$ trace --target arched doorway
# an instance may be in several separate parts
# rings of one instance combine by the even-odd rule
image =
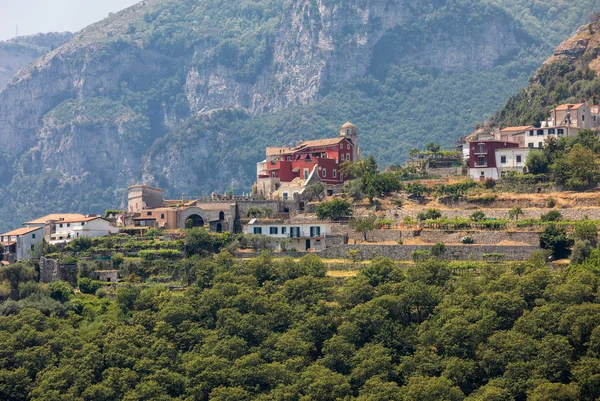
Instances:
[[[222,224],[223,223],[217,223],[216,226],[216,231],[217,233],[221,233],[223,231]]]
[[[219,220],[223,221],[224,219],[225,221],[225,214],[222,210],[219,214]]]
[[[186,227],[189,223],[187,222],[191,221],[191,226],[194,227],[203,227],[204,225],[204,221],[201,216],[200,216],[196,214],[191,214],[186,220]]]

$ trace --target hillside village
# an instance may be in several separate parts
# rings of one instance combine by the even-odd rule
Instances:
[[[185,257],[183,242],[189,230],[201,229],[212,235],[227,235],[227,249],[238,257],[249,257],[264,248],[285,256],[312,253],[333,261],[367,260],[379,255],[402,261],[412,261],[432,253],[454,262],[524,260],[541,249],[540,235],[549,223],[558,223],[569,237],[582,222],[593,225],[594,234],[584,238],[595,245],[600,212],[596,192],[570,193],[548,182],[547,175],[528,175],[528,160],[533,153],[540,152],[564,138],[573,139],[597,129],[600,121],[600,106],[583,103],[557,105],[551,110],[547,121],[528,126],[481,129],[471,135],[455,150],[442,150],[438,144],[428,144],[423,152],[414,148],[404,166],[391,166],[381,173],[373,157],[361,158],[358,127],[349,122],[343,125],[336,137],[299,142],[295,146],[267,147],[263,161],[257,163],[256,182],[249,195],[239,196],[228,194],[196,198],[164,199],[162,189],[140,184],[129,187],[125,210],[108,210],[104,216],[66,213],[55,213],[26,222],[21,227],[0,235],[3,265],[41,257],[40,270],[52,269],[39,274],[45,280],[64,278],[64,255],[73,254],[74,243],[87,242],[89,258],[98,262],[97,272],[109,272],[112,281],[125,279],[110,261],[113,253],[120,252],[135,258],[150,252],[152,259]],[[102,246],[105,238],[113,238],[108,249]],[[124,244],[138,252],[123,249]],[[173,249],[163,250],[165,244]]]

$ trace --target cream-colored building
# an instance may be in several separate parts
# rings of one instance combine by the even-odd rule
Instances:
[[[582,129],[589,129],[598,128],[599,124],[599,105],[588,106],[584,103],[578,103],[576,104],[565,104],[557,106],[550,111],[550,118],[547,122],[543,122],[541,126],[554,127],[564,126],[566,127]]]
[[[525,172],[526,162],[530,149],[529,147],[521,147],[517,148],[511,148],[497,149],[495,152],[496,156],[497,176],[502,177],[502,172],[513,171],[522,173]]]

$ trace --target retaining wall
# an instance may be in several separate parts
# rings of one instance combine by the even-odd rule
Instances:
[[[431,250],[431,246],[425,245],[343,245],[330,248],[320,252],[319,256],[323,258],[338,259],[348,258],[350,250],[359,250],[363,259],[370,259],[376,256],[386,257],[395,260],[410,260],[412,252],[417,251]],[[526,260],[536,251],[540,248],[536,246],[505,246],[483,245],[451,245],[446,247],[446,251],[441,259],[450,260],[483,260],[483,255],[497,253],[506,255],[506,260]]]
[[[565,220],[580,220],[585,218],[585,216],[592,220],[600,220],[600,208],[596,207],[580,207],[582,208],[559,209],[523,209],[524,215],[521,219],[526,218],[530,218],[539,219],[542,215],[547,213],[552,210],[559,210]],[[480,210],[484,212],[487,218],[508,218],[508,211],[511,209],[488,209],[484,207],[478,208],[474,207],[468,210],[462,209],[438,209],[443,216],[450,218],[469,218],[475,211]],[[391,216],[397,220],[402,221],[404,217],[409,216],[414,219],[422,210],[403,209],[391,211]]]

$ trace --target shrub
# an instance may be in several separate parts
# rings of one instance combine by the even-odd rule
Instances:
[[[123,214],[124,212],[124,210],[110,209],[108,210],[106,210],[104,217],[104,218],[108,218],[110,215],[114,215],[115,216],[119,214]]]
[[[491,178],[487,178],[484,182],[484,187],[488,189],[495,187],[496,183],[496,181],[495,180]]]
[[[56,281],[49,284],[50,293],[50,297],[55,300],[63,303],[68,301],[71,297],[73,293],[73,289],[67,282],[63,281]]]
[[[569,249],[573,244],[573,240],[567,237],[566,228],[555,224],[549,224],[540,235],[540,247],[543,249],[549,250],[555,258],[563,258],[568,256],[570,251]]]
[[[586,261],[590,255],[593,249],[589,241],[585,240],[577,240],[574,245],[571,256],[571,262],[575,264],[580,264]]]
[[[430,251],[424,250],[416,250],[411,253],[411,259],[416,263],[426,261],[431,255]]]
[[[102,285],[98,282],[86,277],[83,277],[78,280],[78,286],[80,291],[85,294],[94,294],[96,293],[98,289],[102,287]]]
[[[474,221],[477,222],[486,220],[486,217],[483,211],[477,211],[473,213],[470,218]]]
[[[107,293],[105,289],[103,288],[98,288],[95,294],[98,298],[105,298],[107,295]]]
[[[584,220],[575,224],[574,229],[573,236],[575,240],[589,241],[591,245],[595,245],[597,241],[598,229],[596,224],[588,220]]]
[[[344,200],[336,198],[331,201],[327,202],[320,203],[316,208],[316,212],[318,220],[328,220],[337,221],[348,218],[352,216],[352,205],[348,202]]]
[[[474,239],[470,236],[466,236],[461,238],[461,243],[464,244],[473,244],[475,243]]]
[[[151,260],[167,258],[176,258],[181,256],[180,252],[175,250],[167,249],[161,249],[157,250],[141,250],[139,254],[143,259],[147,260]]]
[[[482,257],[484,261],[488,261],[497,262],[501,261],[505,259],[506,255],[502,253],[491,253],[487,254],[483,254]]]
[[[417,219],[421,221],[428,220],[436,220],[441,218],[442,216],[441,212],[437,209],[428,209],[427,212],[422,212],[417,215]]]
[[[549,208],[554,208],[556,205],[556,200],[554,198],[550,197],[546,199],[546,207]]]
[[[437,257],[441,257],[446,251],[446,247],[444,243],[439,242],[432,246],[430,251],[433,256]]]
[[[542,215],[539,219],[543,222],[556,222],[561,220],[562,218],[562,214],[557,210],[552,210],[547,213]]]

